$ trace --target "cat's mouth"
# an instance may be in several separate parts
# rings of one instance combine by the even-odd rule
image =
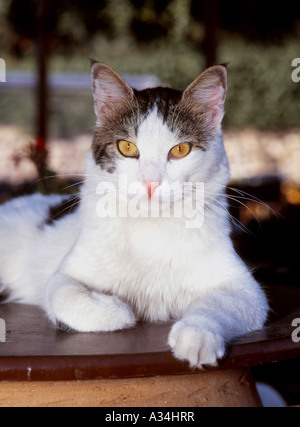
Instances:
[[[176,183],[171,184],[165,183],[167,182],[161,183],[152,181],[139,183],[141,182],[134,183],[133,188],[128,190],[127,195],[129,200],[135,200],[140,203],[144,206],[148,206],[149,210],[153,206],[171,206],[183,200],[183,193],[181,184],[177,185]]]
[[[173,199],[165,196],[158,186],[155,191],[151,193],[146,189],[137,194],[127,193],[127,201],[128,211],[136,213],[140,212],[142,216],[143,216],[156,217],[161,216],[163,211],[167,209],[172,207],[174,203]]]

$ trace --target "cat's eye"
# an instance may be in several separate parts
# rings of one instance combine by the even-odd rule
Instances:
[[[187,143],[182,143],[184,144],[180,144],[171,149],[169,156],[171,158],[176,158],[178,159],[186,157],[189,154],[191,150],[191,145]]]
[[[117,144],[118,144],[118,148],[121,154],[127,157],[131,157],[136,158],[139,156],[139,152],[137,147],[132,143],[128,141],[123,140],[119,140]]]

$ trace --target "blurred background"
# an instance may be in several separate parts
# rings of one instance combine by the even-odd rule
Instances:
[[[229,87],[224,124],[224,141],[231,165],[232,177],[228,193],[234,228],[233,235],[237,250],[254,270],[254,274],[261,283],[274,286],[299,287],[300,237],[300,85],[291,75],[300,76],[292,62],[300,56],[300,1],[278,2],[262,0],[102,0],[0,0],[0,57],[6,61],[6,81],[0,84],[0,204],[17,195],[34,192],[67,191],[66,187],[78,181],[84,167],[84,155],[90,145],[95,120],[90,86],[89,57],[108,63],[124,76],[136,88],[160,85],[169,85],[182,90],[206,67],[218,63],[228,63]],[[280,372],[267,374],[284,395],[289,404],[300,403],[300,378],[285,367],[282,381]],[[267,372],[257,372],[258,377],[266,376]]]

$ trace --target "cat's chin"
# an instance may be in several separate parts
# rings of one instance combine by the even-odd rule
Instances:
[[[175,205],[169,201],[164,201],[158,198],[155,200],[149,199],[142,199],[137,209],[129,209],[128,213],[130,217],[138,218],[136,217],[145,218],[169,218],[173,217],[176,211],[176,203]],[[182,213],[181,209],[178,210]]]
[[[124,213],[126,211],[126,217],[139,218],[149,218],[170,217],[172,212],[172,207],[169,200],[165,201],[158,197],[148,198],[148,196],[142,195],[138,200],[130,199],[124,204],[122,204],[122,209]]]

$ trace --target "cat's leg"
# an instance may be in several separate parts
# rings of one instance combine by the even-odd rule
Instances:
[[[135,323],[135,317],[130,307],[123,302],[118,297],[103,294],[89,289],[64,273],[56,272],[47,283],[45,289],[43,306],[50,320],[57,325],[62,324],[73,330],[80,332],[90,332],[113,331],[133,326]]]
[[[179,360],[188,360],[191,366],[200,368],[204,365],[216,365],[218,360],[222,358],[225,354],[226,346],[230,341],[239,336],[252,331],[263,327],[268,311],[268,304],[263,292],[260,289],[254,280],[253,287],[234,289],[220,289],[209,292],[191,305],[181,320],[177,321],[172,328],[170,333],[168,342],[172,349],[174,354]]]

